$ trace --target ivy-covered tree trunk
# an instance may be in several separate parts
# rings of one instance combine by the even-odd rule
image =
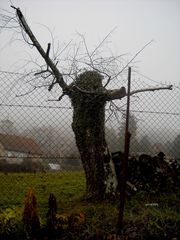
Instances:
[[[102,95],[87,93],[93,91],[98,92],[102,86],[102,81],[101,76],[97,73],[93,71],[82,73],[76,81],[76,85],[83,91],[75,91],[71,96],[72,104],[74,109],[73,116],[73,120],[72,127],[75,134],[76,143],[79,150],[86,178],[87,196],[89,198],[96,199],[100,199],[104,198],[106,190],[106,183],[107,173],[103,164],[108,162],[109,154],[107,150],[107,145],[105,139],[105,100]]]

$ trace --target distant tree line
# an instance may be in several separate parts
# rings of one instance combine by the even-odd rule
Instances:
[[[78,151],[75,142],[74,136],[67,131],[69,130],[64,130],[64,132],[56,127],[46,126],[41,126],[28,128],[20,133],[16,127],[14,123],[8,120],[3,120],[0,124],[0,133],[14,134],[21,135],[35,139],[40,146],[43,150],[44,154],[42,163],[38,162],[33,162],[29,159],[25,158],[21,164],[9,164],[4,160],[0,158],[0,171],[9,172],[36,172],[47,171],[49,170],[48,165],[50,163],[57,163],[61,165],[61,170],[67,170],[82,169],[82,167]],[[130,114],[129,124],[129,128],[131,135],[130,154],[139,155],[137,154],[145,153],[153,155],[157,152],[154,151],[164,151],[167,156],[173,157],[180,160],[180,133],[172,140],[166,142],[162,141],[158,142],[159,145],[157,147],[155,141],[153,141],[151,137],[145,134],[138,137],[138,121],[136,117],[132,114]],[[122,119],[118,130],[111,127],[106,127],[106,138],[111,152],[122,151],[123,153],[124,147],[125,116],[122,113]]]
[[[163,139],[157,142],[145,133],[140,136],[138,136],[138,121],[136,117],[132,114],[130,114],[129,125],[129,130],[131,134],[130,145],[130,154],[137,154],[137,155],[142,153],[151,154],[151,155],[155,154],[159,151],[161,151],[165,152],[167,156],[172,157],[178,159],[180,159],[180,134],[177,134],[175,138],[173,140],[171,139],[166,141],[166,143]],[[122,120],[120,124],[120,126],[118,130],[114,130],[113,128],[106,128],[106,136],[111,152],[122,151],[123,153],[124,149],[124,142],[125,124],[125,120],[126,116],[122,114]],[[167,138],[168,140],[168,135]]]
[[[15,173],[22,172],[28,172],[30,173],[43,172],[47,171],[47,166],[46,166],[40,162],[35,162],[28,158],[23,159],[23,160],[21,164],[15,163],[9,163],[4,160],[1,160],[0,163],[0,172],[8,173],[17,172]]]

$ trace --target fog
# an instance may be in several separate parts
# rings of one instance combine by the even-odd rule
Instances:
[[[51,52],[63,49],[70,40],[76,47],[82,39],[78,33],[84,35],[89,51],[93,51],[109,32],[116,27],[98,53],[103,56],[110,55],[114,56],[125,54],[120,62],[119,70],[128,63],[143,46],[153,39],[152,43],[139,54],[131,64],[132,68],[132,90],[156,86],[174,85],[172,91],[167,90],[144,93],[131,97],[131,111],[137,119],[138,128],[137,133],[139,138],[147,134],[155,143],[171,141],[180,133],[180,22],[180,1],[176,0],[154,1],[143,0],[125,1],[108,0],[88,1],[73,0],[64,1],[30,0],[17,0],[11,1],[1,0],[0,4],[1,12],[6,13],[2,9],[13,12],[9,5],[20,7],[32,29],[42,45],[46,50],[48,41],[54,44]],[[23,40],[21,35],[14,34],[13,29],[5,29],[0,32],[0,111],[0,121],[7,119],[11,120],[19,133],[24,134],[36,127],[47,128],[51,126],[65,139],[71,139],[71,144],[74,137],[71,127],[72,117],[72,108],[68,97],[63,97],[62,101],[56,101],[61,94],[61,90],[57,86],[50,92],[44,87],[33,90],[34,86],[45,84],[39,77],[33,81],[34,75],[25,75],[31,71],[39,71],[38,64],[43,62],[34,48],[30,48]],[[121,110],[116,115],[111,112],[107,103],[106,108],[106,126],[115,130],[117,135],[121,123],[122,115],[126,108],[126,98],[114,102]],[[123,71],[121,75],[107,86],[112,89],[123,86],[127,87],[127,71]],[[63,60],[68,52],[68,48],[60,55],[58,65],[60,69],[66,69]],[[21,72],[22,74],[12,74],[3,72]]]

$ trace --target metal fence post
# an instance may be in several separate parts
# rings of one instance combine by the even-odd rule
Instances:
[[[130,138],[131,134],[129,132],[129,120],[130,102],[130,95],[131,77],[131,67],[129,67],[128,70],[128,82],[127,97],[127,101],[126,120],[125,137],[124,152],[124,156],[122,164],[122,180],[120,188],[120,203],[119,214],[117,230],[118,230],[118,234],[120,234],[122,233],[123,225],[123,221],[124,209],[125,201],[126,183],[127,176],[128,160],[129,152]]]

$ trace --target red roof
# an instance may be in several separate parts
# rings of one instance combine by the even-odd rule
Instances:
[[[23,136],[12,135],[4,134],[0,133],[0,143],[4,146],[5,150],[7,150],[11,151],[27,153],[32,154],[42,154],[42,151],[40,147],[35,141],[35,140],[31,138],[21,137]]]

